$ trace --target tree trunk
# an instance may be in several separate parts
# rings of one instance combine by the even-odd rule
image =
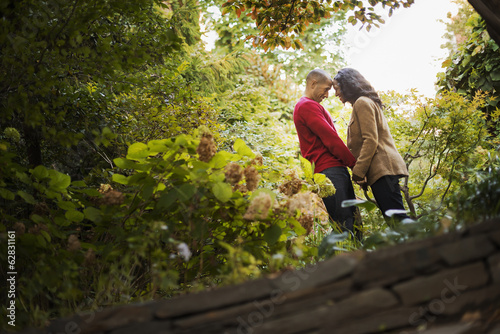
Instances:
[[[23,127],[24,137],[26,144],[27,156],[30,168],[33,168],[39,165],[42,165],[42,157],[40,141],[40,135],[38,131],[30,126],[25,124]]]

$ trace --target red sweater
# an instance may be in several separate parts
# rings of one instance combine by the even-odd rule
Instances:
[[[315,174],[328,168],[342,166],[353,168],[355,164],[356,160],[336,131],[333,121],[329,113],[317,102],[303,96],[296,105],[293,113],[293,117],[299,140],[301,153],[303,157],[315,165]]]

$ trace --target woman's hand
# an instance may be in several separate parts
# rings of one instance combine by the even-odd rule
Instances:
[[[352,176],[352,181],[359,185],[363,190],[367,190],[368,186],[366,177],[361,177],[354,174]]]

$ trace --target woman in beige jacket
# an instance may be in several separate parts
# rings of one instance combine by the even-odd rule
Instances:
[[[410,218],[400,210],[405,210],[399,184],[399,179],[404,176],[408,176],[408,171],[405,163],[395,146],[387,121],[383,113],[383,104],[378,94],[366,79],[355,69],[345,68],[340,70],[334,78],[333,87],[342,103],[349,102],[353,107],[347,135],[347,146],[357,160],[356,164],[352,170],[352,180],[363,187],[370,186],[379,207],[385,218],[387,210],[398,210],[394,217],[401,219]]]

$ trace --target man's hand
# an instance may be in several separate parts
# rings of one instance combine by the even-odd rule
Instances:
[[[352,176],[352,181],[359,185],[363,190],[367,190],[368,188],[366,177],[361,177],[354,174]]]

